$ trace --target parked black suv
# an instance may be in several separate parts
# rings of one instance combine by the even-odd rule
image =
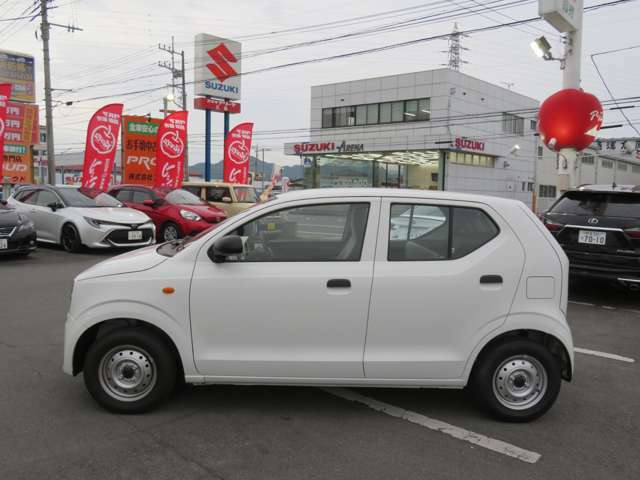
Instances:
[[[542,217],[544,223],[564,249],[570,261],[570,271],[572,275],[588,276],[616,280],[635,290],[640,290],[640,186],[614,186],[591,185],[565,192]]]

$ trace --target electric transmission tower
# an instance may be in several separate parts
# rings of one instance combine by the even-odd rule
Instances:
[[[446,66],[450,69],[457,71],[459,71],[462,64],[466,64],[469,62],[462,60],[461,53],[462,50],[468,51],[469,49],[461,45],[461,39],[468,36],[458,30],[458,26],[456,21],[452,32],[447,38],[449,49],[442,52],[448,54],[448,63],[442,65]]]

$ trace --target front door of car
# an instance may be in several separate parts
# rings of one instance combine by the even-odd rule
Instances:
[[[30,206],[30,212],[35,224],[38,238],[44,241],[60,242],[60,234],[63,221],[63,216],[59,209],[53,210],[49,205],[56,204],[62,205],[61,199],[53,192],[48,190],[39,190],[37,196],[35,204]]]
[[[190,305],[194,355],[198,372],[208,376],[224,377],[301,378],[318,379],[363,378],[362,362],[372,276],[379,207],[377,198],[345,198],[339,202],[313,201],[296,202],[290,206],[273,206],[229,225],[215,237],[237,234],[244,240],[244,254],[216,264],[206,255],[214,239],[199,252],[191,285]]]
[[[482,336],[506,320],[523,269],[524,251],[515,234],[496,212],[482,204],[388,198],[382,202],[380,227],[364,362],[366,378],[455,380],[461,377],[468,357]]]
[[[161,214],[158,210],[159,205],[153,206],[144,204],[145,201],[154,201],[156,200],[152,192],[149,190],[141,188],[132,189],[132,196],[128,205],[144,213],[148,216],[157,224],[161,224],[163,219]]]

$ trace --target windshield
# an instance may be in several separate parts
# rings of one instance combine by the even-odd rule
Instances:
[[[123,205],[115,198],[99,190],[82,188],[60,188],[58,192],[67,206],[72,207],[92,208],[93,207],[122,207]]]
[[[178,190],[173,190],[166,195],[165,199],[168,203],[176,205],[202,205],[206,203],[191,192],[180,189],[176,189]]]
[[[640,218],[640,194],[630,193],[582,192],[567,192],[551,210],[552,213],[582,215],[594,215],[603,216]]]
[[[257,200],[255,189],[252,187],[246,187],[236,186],[235,191],[238,202],[247,203],[255,203]]]

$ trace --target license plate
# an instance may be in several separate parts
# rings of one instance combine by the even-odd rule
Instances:
[[[143,236],[143,232],[141,231],[136,230],[132,231],[129,231],[128,234],[128,240],[132,241],[133,240],[142,240]]]
[[[0,249],[8,249],[8,240],[6,239],[0,239]]]
[[[602,232],[585,230],[579,230],[578,242],[585,244],[602,245],[606,245],[606,232]]]

